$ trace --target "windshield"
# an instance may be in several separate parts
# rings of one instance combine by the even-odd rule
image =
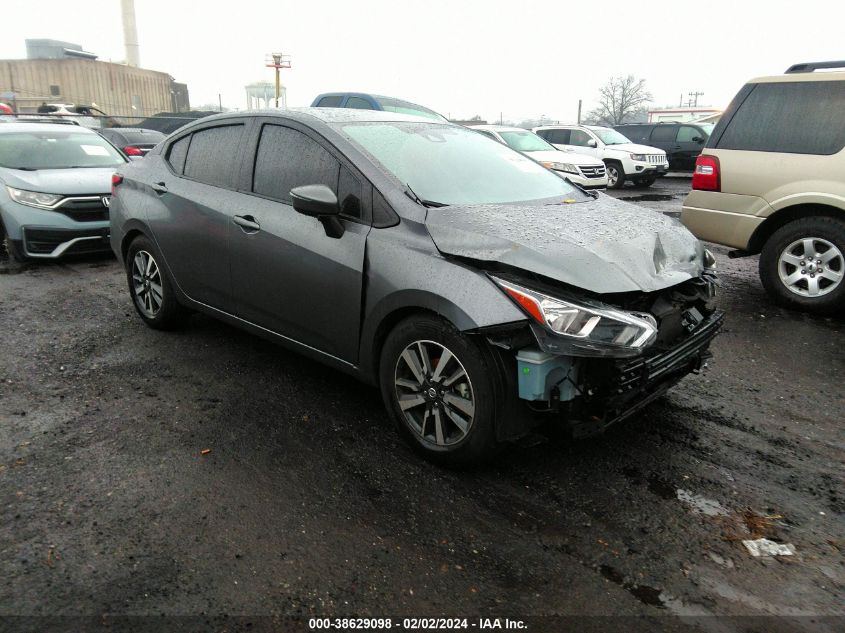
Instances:
[[[17,132],[0,134],[0,166],[15,169],[53,169],[79,167],[116,167],[127,162],[110,144],[96,134],[90,133],[68,131],[61,126],[56,126],[57,130]]]
[[[505,141],[507,145],[513,149],[521,152],[544,151],[555,151],[557,149],[532,132],[526,131],[503,131],[498,133]]]
[[[608,128],[594,128],[590,130],[598,136],[605,145],[627,144],[632,142],[628,138],[615,130]]]
[[[445,117],[427,108],[408,102],[396,99],[381,97],[377,98],[384,111],[420,116],[437,121],[448,121]]]
[[[581,201],[588,198],[560,177],[529,158],[498,143],[490,143],[488,139],[474,131],[456,126],[410,122],[375,122],[371,123],[348,123],[340,125],[341,131],[405,186],[410,186],[413,192],[423,200],[446,204],[464,204],[511,203],[563,196]]]

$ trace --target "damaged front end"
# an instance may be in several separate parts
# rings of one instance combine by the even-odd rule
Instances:
[[[716,279],[713,269],[705,269],[702,275],[666,289],[649,292],[629,292],[590,297],[535,276],[527,283],[524,275],[495,271],[487,274],[529,317],[528,325],[492,328],[482,332],[498,352],[505,371],[515,378],[512,387],[519,395],[519,405],[503,417],[501,437],[515,437],[525,432],[527,422],[537,424],[552,415],[564,421],[577,438],[592,435],[629,416],[664,393],[686,375],[700,371],[710,356],[709,345],[721,327],[725,315],[713,307]]]

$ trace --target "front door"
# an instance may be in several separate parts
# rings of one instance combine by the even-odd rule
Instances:
[[[698,128],[691,126],[681,125],[678,130],[675,147],[676,146],[675,152],[677,168],[687,171],[693,170],[697,156],[702,152],[706,138],[705,133]]]
[[[232,282],[238,316],[261,327],[351,363],[357,362],[365,247],[369,229],[370,184],[333,148],[312,136],[307,129],[292,123],[283,125],[265,121],[255,129],[249,150],[255,158],[249,193],[243,193],[230,225]],[[338,195],[345,232],[340,238],[329,237],[319,220],[296,212],[291,204],[289,192],[295,186],[324,184]]]

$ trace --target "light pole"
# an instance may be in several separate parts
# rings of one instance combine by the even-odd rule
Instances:
[[[271,53],[272,63],[267,64],[267,67],[275,68],[275,107],[279,108],[279,97],[281,92],[280,75],[280,69],[285,68],[290,68],[291,65],[289,56],[279,53]]]

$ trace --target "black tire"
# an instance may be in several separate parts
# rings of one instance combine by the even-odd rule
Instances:
[[[125,264],[128,285],[131,298],[136,311],[144,322],[153,329],[166,330],[174,329],[182,324],[188,312],[177,300],[172,281],[163,265],[161,256],[151,241],[146,236],[138,236],[133,240],[128,249]],[[139,256],[143,259],[146,255],[152,258],[155,274],[152,267],[145,269],[150,271],[151,278],[141,278],[137,275],[136,260]],[[144,288],[139,292],[135,287]],[[155,305],[160,297],[157,309]],[[155,288],[160,287],[160,294]]]
[[[606,162],[606,167],[608,178],[608,189],[621,189],[624,187],[626,175],[622,166],[620,163],[613,161]],[[615,174],[616,181],[611,184],[613,180],[613,174]]]
[[[7,258],[10,264],[21,264],[27,261],[27,259],[16,245],[8,236],[1,220],[0,221],[0,260]]]
[[[845,222],[831,217],[813,216],[793,221],[778,229],[767,241],[760,256],[759,271],[763,286],[774,301],[783,306],[820,314],[830,314],[845,309]],[[808,259],[805,249],[810,245],[819,257]],[[814,286],[818,286],[818,295],[810,296]],[[797,277],[798,281],[788,282],[790,276]]]
[[[397,324],[387,337],[381,351],[379,375],[380,386],[384,403],[400,435],[419,454],[430,461],[447,467],[465,467],[486,461],[497,453],[496,428],[495,418],[502,401],[502,378],[486,343],[460,333],[447,321],[436,316],[419,315],[408,318]],[[410,346],[419,368],[422,360],[418,344],[422,344],[429,359],[429,371],[424,371],[426,378],[421,384],[403,355]],[[400,406],[400,395],[404,398],[422,397],[426,403],[406,407],[409,418]],[[472,416],[464,429],[453,421],[456,414],[465,424],[467,418],[464,409],[472,405]],[[436,376],[438,367],[443,358],[447,358],[443,375]],[[459,375],[462,368],[466,374],[448,386],[449,378]],[[453,357],[439,354],[438,346],[446,349]],[[415,384],[413,388],[396,384],[398,380]],[[439,395],[429,394],[430,389],[441,390]]]

